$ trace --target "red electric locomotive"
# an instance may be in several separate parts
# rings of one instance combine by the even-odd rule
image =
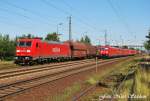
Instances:
[[[100,49],[101,58],[102,57],[117,57],[121,55],[121,53],[120,48],[113,47],[109,46],[102,46]]]
[[[33,61],[42,63],[43,62],[46,60],[52,59],[65,58],[70,58],[71,54],[71,52],[69,44],[67,43],[52,42],[42,41],[41,38],[28,39],[24,38],[25,39],[19,39],[17,42],[16,52],[15,63],[18,64],[27,64],[25,63],[29,64],[33,63]]]
[[[99,50],[100,57],[107,57],[105,58],[112,57],[117,57],[126,56],[133,55],[137,54],[137,51],[135,50],[128,49],[124,49],[116,47],[108,46],[102,46],[98,47],[98,52]]]

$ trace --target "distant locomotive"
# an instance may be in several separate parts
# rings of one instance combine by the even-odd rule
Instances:
[[[96,53],[96,48],[97,47],[93,46],[78,42],[74,42],[70,41],[66,42],[60,42],[44,41],[40,38],[31,38],[33,39],[26,38],[22,38],[24,39],[20,39],[17,41],[16,52],[15,63],[18,64],[32,64],[33,62],[42,63],[50,61],[54,59],[57,60],[72,59],[92,57],[95,57]]]
[[[98,56],[103,57],[109,58],[114,57],[128,56],[138,54],[138,51],[136,50],[128,49],[124,49],[116,47],[108,46],[99,46],[98,49],[98,51],[100,55]]]

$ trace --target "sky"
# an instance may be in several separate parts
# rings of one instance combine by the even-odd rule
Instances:
[[[4,35],[8,33],[12,39],[17,36],[21,36],[22,34],[26,34],[30,33],[34,35],[34,36],[45,37],[47,33],[52,32],[56,32],[58,27],[58,32],[61,34],[59,38],[63,41],[68,40],[69,35],[68,32],[68,25],[69,21],[68,17],[71,16],[72,18],[72,40],[79,40],[82,36],[88,35],[91,39],[93,44],[104,44],[104,39],[105,31],[107,34],[107,40],[109,44],[114,45],[141,45],[144,41],[150,27],[150,12],[149,14],[150,6],[150,0],[0,0],[0,32]],[[62,25],[58,24],[62,23]]]

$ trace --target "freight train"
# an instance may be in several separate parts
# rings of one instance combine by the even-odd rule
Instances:
[[[40,38],[23,38],[18,40],[17,41],[16,51],[15,62],[17,64],[27,64],[31,65],[34,63],[38,63],[42,64],[46,62],[50,62],[54,60],[70,60],[75,59],[92,58],[97,56],[100,57],[112,57],[125,56],[137,54],[137,51],[135,50],[124,49],[112,47],[110,46],[102,46],[98,47],[91,45],[78,42],[69,41],[63,42],[45,41]]]
[[[36,62],[37,63],[41,63],[48,62],[54,60],[68,60],[75,59],[88,58],[95,57],[96,53],[96,47],[91,45],[88,45],[83,43],[70,41],[62,42],[44,41],[40,38],[33,38],[31,39],[25,38],[21,39],[20,38],[17,42],[16,50],[15,63],[18,64],[32,64]]]

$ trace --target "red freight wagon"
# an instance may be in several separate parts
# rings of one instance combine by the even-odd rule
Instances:
[[[43,41],[39,38],[35,38],[31,39],[19,39],[17,42],[16,52],[15,63],[19,64],[24,63],[30,63],[34,61],[41,62],[42,62],[49,59],[58,58],[67,58],[71,56],[71,52],[70,47],[68,43],[63,43],[51,42]]]
[[[90,57],[95,57],[96,56],[97,48],[94,46],[89,45],[91,44],[86,44],[87,52],[87,56]]]
[[[80,42],[75,42],[71,41],[70,43],[70,41],[66,41],[65,43],[69,43],[70,45],[71,50],[72,58],[83,58],[92,57],[96,56],[96,51],[97,51],[96,47],[89,44],[82,43]]]

